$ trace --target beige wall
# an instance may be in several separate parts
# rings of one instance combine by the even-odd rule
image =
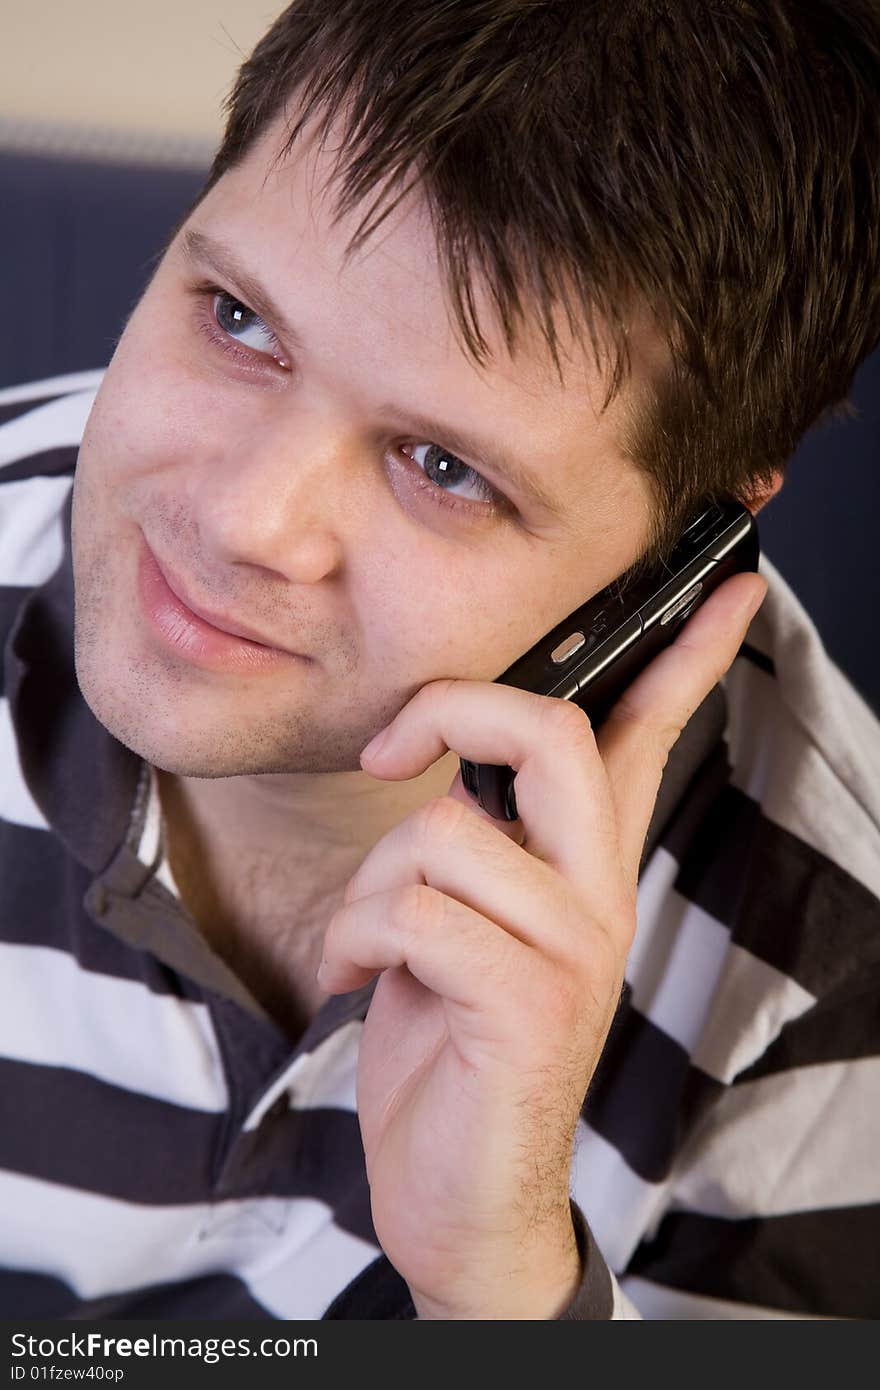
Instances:
[[[124,146],[132,140],[173,155],[212,150],[222,130],[221,104],[244,57],[285,6],[283,0],[45,0],[0,0],[0,144],[78,143]]]

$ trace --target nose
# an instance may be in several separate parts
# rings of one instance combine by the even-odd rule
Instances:
[[[352,463],[356,443],[352,430],[329,417],[326,411],[273,411],[270,418],[225,436],[204,473],[200,475],[194,502],[202,546],[215,560],[229,564],[247,564],[276,571],[295,583],[315,583],[336,571],[342,559],[344,523],[356,513],[351,496],[355,486]]]

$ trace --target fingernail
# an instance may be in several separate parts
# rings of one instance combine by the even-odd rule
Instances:
[[[387,728],[380,731],[363,749],[361,755],[362,760],[365,758],[370,759],[379,754],[386,742],[388,730]]]

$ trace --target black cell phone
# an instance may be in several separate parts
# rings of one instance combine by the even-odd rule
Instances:
[[[597,727],[626,687],[664,647],[670,644],[684,622],[721,583],[737,572],[757,570],[760,552],[756,521],[749,510],[734,498],[724,498],[706,503],[685,528],[668,560],[629,586],[615,581],[558,624],[497,678],[497,682],[574,702],[589,715],[593,727]],[[460,759],[462,783],[488,813],[498,819],[515,820],[517,815],[512,768]]]

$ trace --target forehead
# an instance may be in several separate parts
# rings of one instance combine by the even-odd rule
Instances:
[[[375,283],[383,281],[416,294],[435,311],[441,299],[448,318],[453,314],[428,202],[416,184],[357,254],[346,257],[349,244],[372,202],[386,197],[386,190],[372,190],[360,205],[339,216],[336,199],[342,188],[335,169],[344,136],[337,124],[319,144],[313,126],[307,126],[292,150],[279,159],[288,127],[284,115],[272,121],[242,161],[220,181],[233,198],[247,192],[247,202],[265,229],[267,244],[277,233],[288,247],[309,238],[319,242],[328,263],[346,264],[346,284],[356,286],[355,265]],[[512,352],[508,351],[492,295],[476,267],[468,278],[480,327],[489,344],[488,356],[494,368],[507,372],[514,363],[535,386],[546,387],[558,374],[535,313],[527,303]],[[600,374],[594,363],[587,365],[580,334],[574,335],[561,309],[553,320],[566,367],[565,376],[578,389],[588,386],[592,396]],[[388,201],[397,196],[397,190],[390,190]]]

